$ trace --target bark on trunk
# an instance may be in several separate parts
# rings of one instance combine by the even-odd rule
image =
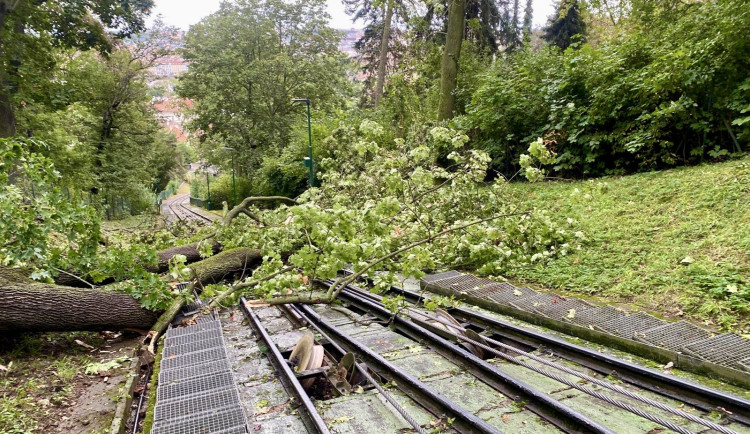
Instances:
[[[86,289],[44,284],[31,281],[13,270],[0,268],[0,331],[73,331],[86,330],[90,331],[115,330],[130,328],[148,330],[158,317],[157,313],[143,309],[137,301],[128,295],[104,289]]]
[[[28,279],[20,270],[0,268],[0,331],[85,331],[118,330],[128,328],[148,330],[156,323],[159,317],[158,313],[143,309],[138,301],[126,294],[108,290],[104,288],[79,288],[39,283]],[[247,275],[263,260],[260,251],[255,249],[237,248],[220,253],[205,260],[194,263],[191,267],[193,276],[199,284],[215,283],[227,278],[243,274]]]
[[[388,55],[388,49],[393,11],[393,6],[392,1],[387,1],[383,26],[383,33],[382,31],[377,77],[377,82],[373,98],[374,106],[378,106],[383,93]]]
[[[442,58],[440,96],[438,114],[438,121],[452,119],[455,102],[455,97],[454,93],[457,82],[458,65],[464,29],[465,13],[465,8],[466,0],[453,0],[450,6],[445,45]]]
[[[15,136],[16,130],[15,116],[9,95],[4,89],[0,89],[0,138],[11,137]]]
[[[157,252],[158,262],[155,266],[146,267],[147,270],[154,273],[163,273],[169,270],[169,262],[172,257],[178,254],[184,255],[187,259],[186,263],[189,264],[202,260],[199,251],[199,243],[193,243],[191,244],[177,246]],[[92,282],[87,282],[79,277],[70,273],[61,272],[53,279],[57,285],[69,286],[81,288],[90,288]],[[211,240],[204,241],[211,244],[213,253],[216,254],[221,251],[222,247],[218,242]],[[107,284],[112,283],[112,281],[105,281],[100,284]]]
[[[199,249],[199,242],[185,245],[178,246],[163,250],[158,252],[158,263],[155,268],[151,267],[148,271],[160,273],[166,272],[169,268],[169,260],[177,254],[184,255],[187,259],[186,263],[190,264],[201,260]],[[212,247],[213,254],[216,254],[220,252],[222,247],[218,242],[212,240],[208,240],[203,243],[209,243]]]
[[[251,274],[251,270],[261,263],[262,257],[260,250],[247,248],[235,248],[220,253],[216,255],[194,264],[190,267],[196,280],[199,285],[203,285],[220,282],[225,279],[238,275],[247,277]]]

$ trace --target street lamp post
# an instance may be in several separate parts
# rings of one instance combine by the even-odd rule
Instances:
[[[293,99],[292,102],[301,102],[306,104],[307,108],[307,116],[308,138],[309,157],[305,160],[305,165],[309,167],[309,186],[314,188],[315,180],[314,175],[313,154],[311,132],[311,119],[310,104],[310,100],[306,98],[302,99]]]
[[[207,191],[207,210],[211,210],[210,188],[210,176],[209,171],[207,166],[206,169]]]
[[[232,207],[235,207],[237,203],[236,192],[235,170],[234,153],[235,149],[230,147],[223,147],[223,149],[232,151],[231,155],[232,157],[232,173],[233,195],[233,203]]]

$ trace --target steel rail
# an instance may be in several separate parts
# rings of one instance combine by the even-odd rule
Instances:
[[[207,222],[211,223],[213,222],[211,219],[204,215],[184,205],[185,200],[182,201],[177,204],[184,210],[190,213],[192,214],[190,215],[196,216],[201,219]],[[188,198],[189,200],[189,195]]]
[[[481,358],[432,332],[400,317],[392,315],[388,310],[376,303],[360,296],[346,286],[339,296],[363,310],[371,312],[383,319],[389,319],[393,316],[394,325],[405,334],[418,341],[427,341],[436,352],[462,366],[474,376],[509,397],[525,402],[528,409],[566,432],[614,433],[610,429],[552,398],[526,383],[501,371]]]
[[[653,415],[631,405],[602,394],[595,390],[580,385],[557,374],[545,370],[519,359],[515,356],[511,356],[498,350],[497,347],[507,350],[513,353],[536,361],[550,367],[608,389],[627,397],[670,413],[692,422],[700,424],[724,434],[739,434],[733,430],[654,400],[640,395],[616,385],[571,369],[533,354],[488,338],[483,338],[485,342],[476,341],[460,334],[450,332],[450,337],[479,347],[507,361],[526,368],[625,410],[675,431],[685,434],[692,432],[662,418]],[[448,327],[454,329],[464,330],[462,326],[457,326],[441,319],[410,309],[409,316],[412,320],[424,327],[432,327],[427,321],[414,317],[420,316],[429,320],[436,320]],[[486,344],[493,344],[494,348]]]
[[[642,396],[616,385],[587,375],[508,345],[487,338],[486,342],[526,357],[553,368],[616,392],[630,398],[652,406],[673,414],[689,421],[700,424],[724,434],[738,434],[737,432],[710,421],[698,417],[686,412]],[[481,342],[459,335],[454,335],[460,340],[477,346],[505,360],[529,369],[595,397],[678,432],[688,433],[689,431],[661,418],[652,415],[621,401],[617,401],[599,392],[580,385],[556,374],[551,373],[500,351]]]
[[[355,363],[355,366],[359,372],[395,409],[412,427],[418,434],[428,434],[415,419],[396,401],[392,397],[386,390],[382,388],[376,380],[368,373],[366,368],[358,363]],[[291,304],[291,312],[306,322],[310,326],[314,328],[322,337],[339,352],[341,356],[345,355],[347,352],[321,328],[307,317],[297,306]]]
[[[452,308],[447,311],[464,323],[486,329],[510,341],[516,342],[528,347],[536,347],[543,346],[563,358],[574,362],[605,375],[610,375],[614,372],[620,380],[664,396],[681,401],[706,411],[718,411],[730,419],[750,426],[750,401],[724,392],[702,386],[696,383],[641,366],[552,336],[461,308]],[[392,285],[391,291],[403,296],[412,303],[421,304],[424,297],[420,294]]]
[[[140,394],[136,413],[133,424],[133,428],[132,433],[134,434],[140,431],[138,427],[139,418],[142,406],[143,400],[145,394],[151,378],[152,372],[152,367],[149,367],[144,378],[144,387]]]
[[[585,380],[618,393],[622,395],[673,414],[689,421],[700,424],[724,434],[737,434],[736,432],[711,421],[696,416],[689,413],[635,393],[619,386],[574,370],[512,346],[487,337],[483,337],[486,343],[476,341],[456,333],[449,333],[450,338],[455,338],[479,347],[515,364],[522,366],[591,395],[678,432],[686,432],[676,428],[672,423],[663,419],[656,419],[651,415],[645,415],[641,410],[620,402],[612,402],[609,397],[604,397],[598,392],[585,388],[581,388],[576,384],[569,384],[567,380],[528,364],[486,345],[487,343],[533,360],[558,370]],[[414,317],[413,314],[437,321],[449,328],[465,330],[464,328],[415,310],[410,310],[410,317],[424,327],[432,328],[426,321]],[[378,303],[377,297],[371,293],[351,285],[349,289]]]
[[[330,434],[330,431],[307,394],[287,363],[279,350],[266,331],[257,315],[247,306],[245,297],[241,297],[240,302],[240,307],[246,317],[265,344],[270,350],[268,354],[271,362],[274,366],[284,387],[288,394],[300,404],[298,408],[302,420],[309,433]]]
[[[467,411],[434,390],[429,386],[390,362],[375,352],[339,330],[324,319],[308,306],[302,305],[299,310],[322,329],[330,336],[334,337],[341,345],[350,351],[357,354],[372,368],[382,376],[395,381],[398,388],[408,395],[418,397],[420,405],[426,408],[436,415],[445,415],[454,419],[453,426],[463,433],[500,433],[500,431],[475,415]]]
[[[196,217],[206,222],[211,223],[214,221],[202,214],[195,211],[184,205],[185,200],[179,201],[176,200],[180,197],[178,196],[173,197],[165,200],[168,208],[173,215],[180,221],[185,220],[195,220],[195,216]]]

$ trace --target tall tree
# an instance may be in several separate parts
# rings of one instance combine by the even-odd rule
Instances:
[[[438,120],[440,121],[452,118],[455,104],[455,92],[457,81],[458,65],[465,26],[465,14],[466,0],[452,0],[450,6],[447,24],[446,40],[442,56],[441,69],[440,94],[438,112]]]
[[[21,101],[21,92],[32,76],[42,80],[45,72],[34,67],[47,67],[54,62],[51,53],[53,47],[71,47],[83,50],[94,48],[106,53],[112,48],[112,38],[120,39],[144,29],[144,21],[153,4],[153,0],[0,0],[0,138],[16,134],[15,110]],[[33,64],[24,66],[24,62]]]
[[[586,25],[581,12],[581,6],[579,0],[560,0],[556,7],[554,18],[544,30],[543,38],[549,43],[558,47],[563,50],[569,47],[574,41],[574,37],[578,36],[581,42],[585,41],[586,29]]]
[[[344,59],[338,48],[340,34],[328,26],[324,0],[301,1],[265,0],[235,0],[222,3],[220,9],[191,28],[186,37],[183,55],[190,63],[189,71],[181,77],[177,93],[194,101],[190,127],[200,132],[204,148],[212,151],[231,146],[235,151],[237,167],[257,169],[266,152],[276,155],[289,141],[293,122],[300,123],[299,112],[294,109],[292,98],[309,98],[316,108],[331,108],[341,102],[344,83]]]
[[[527,0],[526,6],[524,11],[523,34],[523,40],[526,45],[530,44],[531,39],[533,16],[533,0]]]
[[[374,93],[373,100],[374,105],[377,106],[382,95],[385,81],[386,65],[388,58],[388,49],[394,6],[394,0],[386,0],[384,6],[385,11],[383,23],[380,50],[378,64],[378,68],[377,81]]]
[[[352,16],[354,21],[365,21],[363,36],[355,44],[363,69],[368,78],[365,83],[367,89],[371,89],[371,100],[373,105],[378,106],[382,97],[386,78],[389,72],[389,65],[394,65],[400,56],[402,47],[401,30],[407,20],[406,6],[402,0],[343,0],[347,13]],[[364,99],[368,99],[366,94]]]

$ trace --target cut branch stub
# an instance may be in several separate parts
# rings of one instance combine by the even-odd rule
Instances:
[[[297,205],[298,203],[296,200],[282,196],[258,196],[256,197],[247,197],[239,204],[229,211],[223,219],[223,224],[228,225],[235,218],[246,211],[249,205],[254,202],[281,202],[290,205]]]

